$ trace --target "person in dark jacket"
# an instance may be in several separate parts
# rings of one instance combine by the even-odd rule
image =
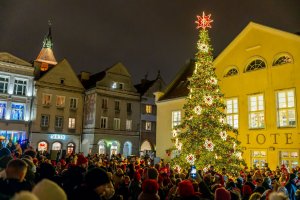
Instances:
[[[289,194],[289,199],[292,200],[296,200],[296,193],[297,189],[296,185],[297,177],[294,173],[291,173],[289,176],[289,180],[285,186],[285,187],[287,190]]]
[[[2,195],[6,195],[12,197],[14,194],[23,190],[28,190],[29,192],[32,188],[31,186],[27,181],[26,183],[25,178],[27,170],[27,164],[22,160],[20,159],[10,160],[5,170],[6,172],[6,179],[0,179],[0,192]]]

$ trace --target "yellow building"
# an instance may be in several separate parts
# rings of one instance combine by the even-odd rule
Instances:
[[[251,22],[223,51],[214,61],[214,64],[221,89],[225,96],[225,100],[227,105],[227,122],[239,130],[239,134],[238,139],[242,142],[242,146],[244,150],[243,156],[248,166],[265,166],[266,162],[273,169],[282,164],[284,164],[290,167],[299,165],[300,135],[299,119],[300,113],[300,78],[300,60],[300,36]],[[193,62],[189,62],[186,66],[184,66],[177,76],[164,92],[156,95],[157,99],[157,156],[169,159],[173,157],[165,150],[172,146],[171,140],[172,135],[171,131],[173,126],[179,123],[182,117],[185,98],[188,93],[187,86],[187,79],[193,72]]]

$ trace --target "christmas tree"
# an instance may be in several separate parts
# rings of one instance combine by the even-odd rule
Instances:
[[[230,172],[238,172],[246,164],[242,158],[242,152],[240,142],[236,139],[238,132],[226,123],[226,115],[224,112],[226,108],[224,101],[224,96],[221,92],[218,84],[218,80],[214,71],[212,49],[207,28],[211,28],[211,15],[207,15],[203,12],[202,16],[197,16],[197,29],[200,29],[197,45],[198,50],[195,56],[195,68],[193,74],[189,79],[189,93],[187,97],[186,102],[183,108],[185,112],[184,116],[180,125],[174,127],[173,132],[173,141],[175,145],[174,149],[178,150],[176,157],[172,160],[174,168],[186,168],[193,164],[199,169],[206,170],[209,166],[213,165],[218,172],[224,167]]]

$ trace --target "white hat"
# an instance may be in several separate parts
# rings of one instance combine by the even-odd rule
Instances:
[[[32,193],[33,193],[41,200],[67,200],[67,198],[66,194],[61,187],[54,182],[47,179],[44,179],[41,181],[33,188]]]

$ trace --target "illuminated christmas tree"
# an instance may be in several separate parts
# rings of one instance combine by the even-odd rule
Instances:
[[[226,116],[224,112],[226,108],[223,97],[218,84],[218,80],[214,71],[212,49],[207,28],[211,28],[211,23],[214,21],[210,19],[211,15],[207,15],[203,12],[202,16],[197,16],[197,29],[200,29],[199,36],[199,40],[197,46],[198,51],[195,56],[195,68],[193,74],[189,79],[189,93],[184,106],[185,114],[180,125],[176,126],[173,130],[173,141],[175,145],[174,149],[179,150],[177,156],[172,160],[174,168],[186,168],[194,164],[198,169],[206,169],[212,164],[218,172],[224,167],[230,172],[237,172],[246,164],[242,158],[242,152],[240,143],[236,138],[238,132],[226,123]]]

